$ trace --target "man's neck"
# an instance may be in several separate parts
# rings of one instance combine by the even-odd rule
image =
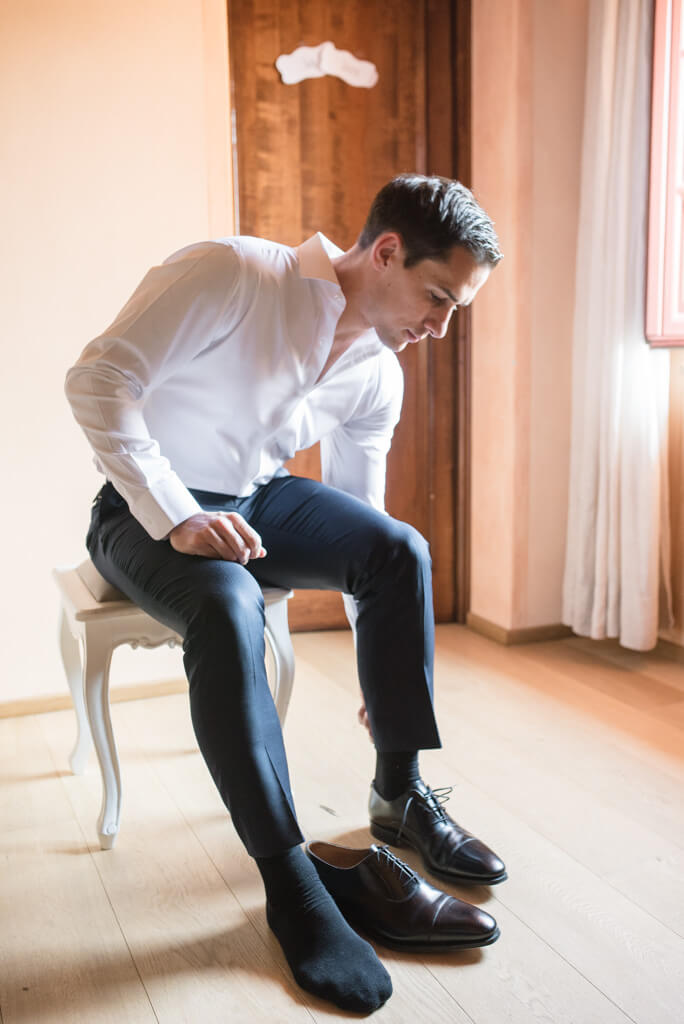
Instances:
[[[362,303],[364,272],[361,251],[356,245],[331,261],[344,296],[346,304],[337,325],[329,356],[318,377],[317,383],[325,376],[330,369],[341,357],[370,327],[362,312]]]
[[[363,298],[366,292],[366,279],[367,269],[363,251],[355,244],[351,249],[332,259],[333,266],[346,302],[345,308],[338,322],[333,348],[339,348],[339,355],[348,348],[364,333],[369,330],[370,324],[364,315],[363,306]]]

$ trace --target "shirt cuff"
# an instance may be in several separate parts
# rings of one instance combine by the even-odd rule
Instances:
[[[152,489],[140,492],[133,500],[128,501],[131,512],[154,540],[166,539],[173,528],[190,517],[202,512],[202,508],[175,474],[171,474],[162,481],[156,482]]]

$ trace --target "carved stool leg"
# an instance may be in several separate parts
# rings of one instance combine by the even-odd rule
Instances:
[[[107,629],[98,629],[96,625],[86,624],[84,677],[85,681],[85,695],[89,724],[101,771],[103,787],[102,803],[97,828],[102,849],[112,849],[119,830],[121,802],[121,781],[118,756],[111,720],[109,702],[109,673],[112,651],[111,636],[107,636]]]
[[[77,719],[77,738],[69,760],[71,769],[74,774],[82,774],[85,769],[92,743],[84,696],[84,674],[82,669],[79,642],[72,634],[65,611],[62,608],[60,618],[59,639],[61,655]]]
[[[273,696],[281,726],[284,725],[293,687],[295,662],[289,629],[287,606],[287,596],[265,605],[265,635],[273,655],[274,667]]]

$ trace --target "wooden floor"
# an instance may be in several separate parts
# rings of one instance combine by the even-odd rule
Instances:
[[[454,785],[449,812],[491,844],[507,863],[510,879],[498,887],[450,890],[485,907],[500,923],[501,939],[488,949],[452,955],[412,956],[377,948],[394,981],[394,997],[372,1019],[389,1024],[435,1022],[486,1024],[679,1024],[684,1018],[684,667],[659,655],[644,656],[576,639],[515,648],[501,647],[460,627],[438,628],[437,704],[445,750],[423,755],[424,775],[432,786]],[[266,922],[257,871],[243,851],[202,764],[190,727],[185,694],[114,705],[113,712],[125,780],[122,830],[115,850],[101,853],[93,830],[101,794],[94,760],[86,776],[70,776],[67,759],[76,723],[67,711],[0,721],[0,1019],[3,1024],[78,1024],[331,1021],[350,1018],[297,989]],[[363,847],[371,841],[364,808],[373,765],[372,747],[356,722],[357,692],[349,633],[297,635],[297,681],[285,732],[299,816],[306,835]]]

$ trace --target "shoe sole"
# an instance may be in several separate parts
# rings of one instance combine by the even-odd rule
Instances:
[[[371,822],[370,827],[371,834],[376,838],[398,848],[409,848],[419,853],[428,872],[439,878],[454,882],[464,882],[472,884],[489,885],[497,884],[506,880],[508,876],[506,871],[498,874],[489,876],[479,875],[473,875],[463,872],[448,872],[433,866],[428,862],[420,848],[412,843],[406,838],[398,840],[396,831],[381,825]]]

